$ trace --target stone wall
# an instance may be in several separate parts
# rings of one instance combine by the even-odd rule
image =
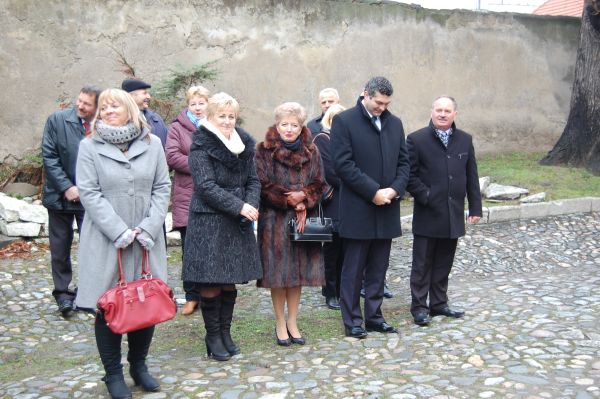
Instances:
[[[477,151],[548,150],[560,135],[567,117],[580,22],[577,18],[470,12],[462,10],[426,10],[419,7],[381,1],[221,0],[103,0],[0,0],[2,33],[0,51],[0,135],[0,158],[39,145],[46,116],[57,109],[60,101],[74,98],[83,83],[96,83],[104,87],[118,86],[123,78],[112,47],[123,52],[135,67],[138,76],[152,83],[158,82],[175,64],[190,65],[214,61],[219,73],[217,82],[208,85],[211,90],[227,91],[240,100],[245,127],[260,139],[269,124],[273,122],[272,109],[283,101],[294,100],[306,105],[310,115],[318,114],[317,94],[322,87],[332,86],[338,88],[345,106],[353,105],[365,82],[372,75],[385,75],[394,83],[395,93],[391,109],[404,120],[407,133],[428,123],[431,100],[441,93],[453,94],[459,102],[459,125],[475,135]]]

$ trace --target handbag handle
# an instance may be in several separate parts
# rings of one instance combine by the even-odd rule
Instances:
[[[143,253],[142,258],[142,270],[141,277],[145,279],[151,279],[152,277],[150,268],[149,255],[149,251],[145,249],[142,249]],[[123,249],[119,247],[117,254],[118,261],[119,275],[118,286],[123,287],[127,286],[127,282],[125,276],[122,264],[122,257]]]
[[[318,204],[318,216],[320,220],[321,224],[325,225],[324,214],[322,208],[321,201],[319,201]]]

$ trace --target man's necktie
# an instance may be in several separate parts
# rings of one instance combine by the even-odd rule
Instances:
[[[83,126],[85,130],[85,136],[88,137],[90,135],[91,131],[91,126],[89,122],[88,121],[84,121],[83,124]]]
[[[447,147],[448,146],[449,138],[451,130],[444,131],[440,130],[436,130],[436,133],[439,138],[442,142],[445,147]]]

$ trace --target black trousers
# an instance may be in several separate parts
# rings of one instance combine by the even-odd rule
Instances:
[[[411,312],[414,316],[417,312],[423,311],[427,312],[431,309],[438,309],[446,305],[448,301],[447,295],[448,279],[452,266],[456,250],[457,243],[458,239],[434,238],[415,235],[413,243],[413,257],[410,280],[411,294]],[[429,295],[429,305],[426,303]]]
[[[186,301],[200,301],[200,287],[197,283],[189,281],[183,281],[183,288],[185,293],[185,297]],[[183,261],[185,250],[185,244],[187,227],[178,227],[177,229],[180,233],[181,237],[182,255],[182,261]],[[183,269],[183,263],[182,266]]]
[[[52,294],[57,302],[66,299],[74,299],[75,295],[75,291],[69,289],[72,277],[71,248],[74,234],[73,225],[75,219],[80,232],[84,215],[84,211],[76,212],[61,212],[48,210],[49,224],[49,243],[51,255],[51,265],[54,288]]]
[[[384,281],[389,262],[392,239],[357,240],[344,238],[344,258],[341,279],[341,289],[340,302],[343,322],[346,327],[362,326],[363,319],[360,304],[360,291],[364,275],[365,299],[364,304],[364,322],[371,324],[378,324],[385,321],[381,311],[381,305],[383,301]]]
[[[341,274],[343,263],[343,240],[335,231],[332,236],[332,241],[330,242],[324,243],[323,248],[325,279],[326,284],[322,289],[322,295],[329,299],[331,297],[340,298],[340,288]]]

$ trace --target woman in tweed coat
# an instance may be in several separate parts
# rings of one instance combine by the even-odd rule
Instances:
[[[297,318],[302,286],[324,286],[324,271],[321,243],[310,243],[290,242],[288,222],[295,217],[300,221],[308,216],[315,215],[317,211],[317,206],[326,185],[319,151],[312,141],[312,135],[304,125],[306,118],[306,111],[297,103],[283,103],[275,109],[276,124],[269,128],[263,141],[257,146],[256,161],[257,172],[262,186],[261,197],[260,218],[258,224],[258,239],[263,269],[263,277],[258,283],[259,287],[270,288],[276,321],[276,331],[277,345],[288,346],[292,343],[305,344],[297,325]],[[286,302],[288,313],[287,323],[285,319],[285,306]]]
[[[190,205],[186,238],[182,280],[200,284],[200,306],[205,324],[207,355],[217,360],[229,360],[231,356],[240,353],[240,348],[231,340],[230,329],[237,292],[235,285],[260,278],[262,273],[252,222],[257,220],[260,194],[260,185],[254,164],[255,142],[247,132],[235,126],[240,106],[235,99],[224,93],[218,93],[209,99],[206,119],[194,135],[188,161],[194,184],[194,191]]]

